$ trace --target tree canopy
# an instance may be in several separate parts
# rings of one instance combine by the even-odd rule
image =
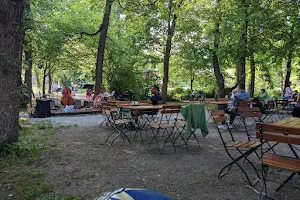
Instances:
[[[282,90],[285,84],[291,80],[293,88],[297,88],[299,71],[299,16],[300,2],[295,0],[199,0],[129,0],[103,1],[79,0],[75,1],[67,0],[54,0],[50,1],[30,0],[31,10],[28,14],[30,20],[26,20],[26,33],[25,40],[32,51],[33,69],[38,72],[38,78],[43,78],[42,72],[38,67],[39,63],[43,65],[44,75],[52,74],[53,78],[62,84],[81,81],[94,83],[98,72],[96,72],[97,54],[102,23],[107,2],[111,3],[110,21],[108,26],[103,64],[103,83],[109,90],[122,91],[131,91],[143,96],[147,88],[145,84],[155,84],[162,85],[166,72],[166,64],[169,76],[167,83],[170,92],[177,87],[204,90],[208,95],[216,92],[220,95],[227,95],[219,91],[227,87],[232,87],[238,81],[245,81],[252,93],[256,93],[262,88],[266,88],[274,95],[278,95]],[[147,82],[148,72],[154,72],[157,78]],[[97,33],[98,29],[100,33],[93,36],[80,33]],[[222,75],[224,82],[220,81]],[[166,58],[170,59],[167,64]]]

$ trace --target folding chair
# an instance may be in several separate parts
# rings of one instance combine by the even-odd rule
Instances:
[[[260,108],[256,107],[251,108],[249,107],[240,107],[238,108],[239,116],[241,117],[247,136],[249,139],[250,141],[251,136],[250,132],[250,128],[254,127],[253,128],[254,132],[255,130],[255,126],[257,122],[263,122],[262,119],[262,114]],[[251,119],[255,122],[250,122],[250,126],[248,122],[247,124],[247,120]],[[254,134],[255,136],[255,133]]]
[[[268,101],[268,103],[264,105],[265,113],[265,117],[263,119],[264,122],[270,122],[271,119],[271,122],[276,122],[277,120],[275,116],[277,114],[278,110],[278,109],[275,108],[275,101],[271,100],[273,101]]]
[[[217,110],[218,106],[214,104],[209,103],[215,101],[215,99],[211,98],[206,98],[204,104],[205,102],[205,106],[207,111],[209,115],[208,119],[207,120],[207,124],[211,118],[212,120],[211,111],[216,110]]]
[[[167,137],[164,141],[164,148],[165,146],[167,141],[170,140],[173,146],[174,152],[176,152],[175,144],[176,140],[176,135],[174,134],[174,130],[177,119],[181,109],[181,105],[164,105],[162,108],[161,112],[161,116],[158,122],[153,122],[149,124],[152,130],[153,136],[149,144],[149,148],[150,148],[153,141],[155,140],[160,154],[161,150],[159,144],[158,138],[157,138],[160,133],[160,130],[163,130],[163,136],[166,132],[167,133]]]
[[[236,164],[244,174],[250,186],[254,186],[255,182],[251,182],[248,174],[239,162],[240,160],[244,159],[249,162],[251,166],[255,172],[258,178],[260,178],[259,174],[255,166],[254,165],[248,158],[252,153],[255,153],[258,148],[261,147],[261,142],[255,141],[239,141],[235,140],[230,129],[229,128],[227,122],[226,123],[227,118],[224,111],[222,110],[216,110],[211,112],[213,119],[226,152],[229,157],[233,160],[229,163],[224,167],[223,167],[219,173],[218,178],[220,178],[229,173],[230,170],[233,165]],[[220,130],[217,125],[221,123],[225,123],[228,129],[224,130]],[[234,156],[234,154],[232,150],[239,153],[239,156]]]
[[[277,111],[279,119],[284,119],[282,118],[290,117],[292,115],[292,111],[289,108],[289,101],[287,100],[275,100],[275,104],[277,109],[278,109],[278,113]],[[285,106],[285,109],[283,110],[281,110],[282,105],[283,106]]]
[[[280,127],[270,124],[259,124],[259,131],[256,133],[261,142],[264,140],[269,141],[273,141],[279,143],[287,144],[291,150],[294,157],[287,156],[285,155],[271,154],[261,151],[262,175],[264,186],[266,192],[266,181],[268,168],[273,168],[283,170],[289,172],[290,174],[282,184],[281,182],[280,186],[275,190],[278,191],[287,183],[297,174],[300,175],[300,159],[295,151],[295,147],[292,145],[300,145],[300,136],[298,128],[292,128]]]
[[[249,108],[251,104],[251,102],[247,100],[240,100],[238,103],[237,107],[235,111],[235,117],[240,117],[239,109],[242,108]],[[243,121],[241,117],[238,122],[236,124],[237,128],[236,126],[236,129],[239,129],[241,125],[242,126],[243,125]],[[230,115],[232,115],[231,113]]]
[[[108,125],[109,125],[109,123],[106,115],[104,109],[109,107],[107,103],[108,102],[102,102],[101,104],[100,111],[101,109],[101,114],[104,120],[100,123],[100,127],[105,124]]]
[[[123,140],[123,142],[125,142],[125,138],[131,145],[131,142],[129,138],[126,134],[126,131],[129,131],[129,127],[131,127],[132,121],[128,119],[124,119],[120,118],[119,113],[118,114],[117,110],[113,110],[109,107],[104,107],[103,109],[106,116],[106,118],[110,125],[113,129],[112,133],[107,136],[106,142],[110,145],[112,145],[115,140],[116,140],[120,135]],[[110,138],[114,135],[115,133],[115,135],[111,141],[112,142],[109,142]],[[135,128],[136,134],[138,133],[136,129]]]

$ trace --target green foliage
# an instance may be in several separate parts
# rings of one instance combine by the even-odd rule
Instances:
[[[47,148],[46,143],[49,138],[53,137],[56,129],[52,127],[51,123],[46,121],[34,124],[26,119],[21,118],[20,123],[21,129],[19,134],[18,143],[13,144],[9,144],[3,137],[0,142],[1,157],[9,157],[15,160],[19,156],[26,157],[29,163],[35,159],[38,152]]]
[[[18,144],[7,144],[3,138],[0,142],[1,152],[0,160],[1,180],[3,184],[1,187],[0,192],[1,199],[12,199],[7,195],[12,194],[14,199],[19,199],[30,200],[34,199],[55,200],[65,200],[74,199],[74,196],[55,196],[51,194],[51,188],[46,184],[45,177],[47,175],[47,171],[39,169],[39,165],[43,162],[43,155],[47,150],[53,146],[50,141],[55,139],[55,134],[59,128],[53,127],[50,122],[46,121],[37,123],[33,123],[26,119],[21,118],[20,121],[21,130],[20,131]]]
[[[190,87],[191,80],[195,80],[192,87],[198,90],[203,90],[210,96],[217,86],[213,71],[212,54],[214,47],[215,24],[220,23],[220,40],[217,53],[221,70],[225,79],[225,86],[229,87],[235,84],[235,65],[242,52],[248,58],[251,52],[254,52],[256,68],[256,85],[255,90],[259,91],[262,86],[272,89],[280,89],[284,81],[285,67],[289,52],[292,52],[292,80],[298,80],[300,34],[298,10],[300,6],[298,1],[283,1],[275,0],[271,1],[249,0],[246,7],[241,0],[220,0],[220,8],[217,7],[216,1],[199,0],[195,1],[184,1],[180,7],[177,6],[180,1],[171,1],[174,8],[170,13],[166,5],[170,1],[142,1],[124,0],[113,4],[105,51],[104,84],[111,90],[119,92],[125,90],[134,92],[141,98],[146,98],[145,92],[154,83],[161,83],[161,79],[147,83],[141,79],[147,69],[154,70],[159,77],[163,77],[163,63],[165,48],[168,15],[176,14],[177,18],[175,32],[172,43],[172,48],[170,60],[170,73],[169,77],[170,87]],[[54,72],[54,78],[62,84],[67,80],[71,82],[75,81],[94,82],[95,78],[95,64],[99,35],[80,37],[80,32],[96,33],[101,23],[105,1],[80,0],[76,1],[53,1],[31,0],[31,13],[27,17],[32,19],[26,30],[26,37],[31,39],[31,43],[33,47],[34,67],[41,61],[49,70]],[[240,39],[245,27],[245,20],[248,24],[247,39],[247,45],[241,43]],[[250,83],[250,75],[249,62],[247,62],[246,81]],[[175,96],[170,89],[170,96]],[[180,99],[177,95],[174,99]]]

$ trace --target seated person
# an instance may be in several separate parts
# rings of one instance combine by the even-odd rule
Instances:
[[[264,90],[266,89],[261,89],[260,94],[256,97],[259,99],[263,99],[264,102],[262,103],[267,104],[269,100],[269,97],[266,91]]]
[[[151,91],[151,92],[153,95],[150,99],[150,100],[153,106],[154,105],[162,104],[162,98],[159,91],[160,91],[158,86],[156,85],[154,85]],[[137,122],[138,116],[145,114],[152,115],[156,115],[158,113],[159,109],[153,109],[151,110],[140,110],[142,111],[137,110],[135,111],[134,116]]]
[[[151,92],[152,92],[153,96],[150,98],[150,102],[151,101],[153,105],[162,104],[162,98],[159,92],[160,91],[158,86],[156,85],[154,85]]]
[[[237,115],[237,111],[238,103],[241,101],[245,101],[249,100],[250,96],[250,94],[245,91],[245,85],[243,84],[239,84],[239,91],[234,95],[234,99],[231,108],[225,110],[226,113],[230,114],[230,121],[228,125],[229,125],[229,128],[232,128],[232,125],[236,115]],[[218,128],[226,128],[225,124],[223,124]]]
[[[73,105],[72,90],[69,88],[68,87],[66,84],[65,87],[62,92],[62,97],[61,101],[62,105],[66,106],[67,105]]]

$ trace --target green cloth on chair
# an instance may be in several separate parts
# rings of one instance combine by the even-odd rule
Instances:
[[[185,131],[187,134],[191,134],[192,130],[192,128],[195,129],[200,129],[203,136],[204,137],[208,135],[208,130],[205,112],[204,105],[202,104],[189,104],[181,110],[181,113],[185,119],[186,122]]]

